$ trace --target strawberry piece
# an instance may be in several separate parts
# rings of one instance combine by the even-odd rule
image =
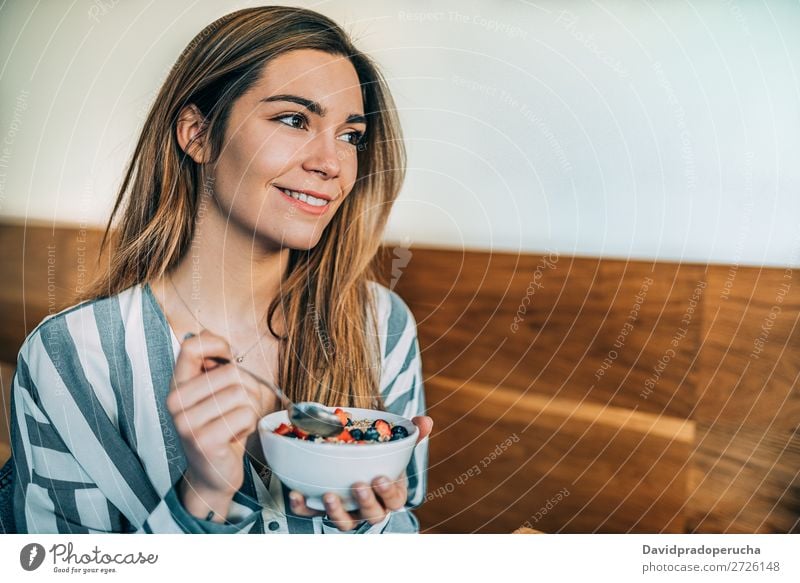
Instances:
[[[305,439],[310,435],[306,432],[302,430],[297,427],[293,427],[293,432],[297,437],[301,439]]]
[[[292,428],[291,426],[284,423],[282,423],[273,431],[277,434],[281,435],[285,435],[292,432]]]
[[[349,430],[345,429],[335,438],[341,441],[349,443],[355,441],[351,434],[350,434]]]
[[[348,421],[349,416],[344,410],[340,408],[336,408],[334,412],[339,418],[343,426],[346,426]]]
[[[379,419],[373,423],[373,426],[383,438],[384,437],[391,438],[391,429],[389,425],[384,419]]]

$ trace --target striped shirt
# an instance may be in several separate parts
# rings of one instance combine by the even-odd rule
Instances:
[[[89,300],[45,318],[26,338],[20,350],[12,388],[12,448],[16,472],[14,509],[17,532],[62,533],[128,532],[163,533],[340,533],[325,517],[297,517],[288,506],[288,489],[268,473],[260,477],[248,456],[243,456],[245,482],[233,498],[225,525],[191,516],[178,499],[176,486],[187,464],[180,439],[165,404],[180,344],[147,283],[141,283],[108,298]],[[380,284],[371,283],[377,302],[381,361],[380,388],[387,411],[409,418],[426,413],[416,322],[401,297]],[[419,532],[419,522],[410,510],[420,505],[425,497],[428,450],[428,438],[418,443],[407,469],[409,498],[403,510],[391,512],[375,526],[364,521],[348,533]]]

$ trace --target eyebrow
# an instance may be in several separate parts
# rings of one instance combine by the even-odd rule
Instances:
[[[289,94],[280,94],[261,99],[261,101],[267,103],[271,102],[284,101],[295,103],[304,107],[313,113],[321,117],[325,117],[327,110],[317,102],[303,97]],[[347,123],[362,123],[367,124],[367,118],[364,114],[351,113],[344,122]]]

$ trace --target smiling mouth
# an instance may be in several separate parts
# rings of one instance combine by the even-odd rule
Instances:
[[[326,207],[331,201],[303,193],[286,189],[282,187],[276,186],[279,190],[289,197],[315,207]]]

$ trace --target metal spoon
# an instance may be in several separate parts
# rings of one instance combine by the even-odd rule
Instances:
[[[293,403],[274,383],[253,373],[238,363],[234,363],[239,369],[248,374],[257,381],[270,389],[278,396],[288,413],[291,423],[307,433],[324,437],[339,435],[344,429],[339,417],[323,408],[320,404],[312,402]],[[227,364],[231,362],[227,358],[214,356],[209,358],[220,364]]]

